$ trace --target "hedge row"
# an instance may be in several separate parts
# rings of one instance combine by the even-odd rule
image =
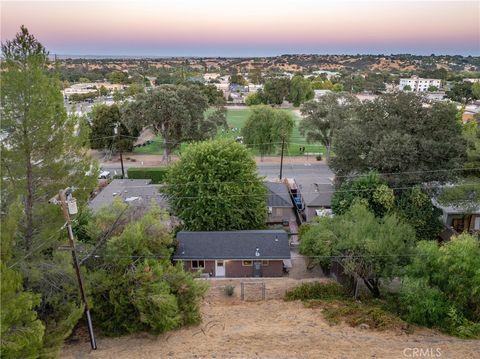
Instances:
[[[127,174],[129,179],[151,179],[154,184],[162,183],[166,175],[168,168],[166,167],[157,167],[153,168],[128,168]]]

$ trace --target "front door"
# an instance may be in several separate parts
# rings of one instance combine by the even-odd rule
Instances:
[[[216,267],[215,271],[216,277],[223,277],[225,276],[225,272],[224,261],[222,260],[217,260],[216,263]]]
[[[256,277],[262,277],[262,268],[261,261],[254,261],[253,266],[253,276]]]

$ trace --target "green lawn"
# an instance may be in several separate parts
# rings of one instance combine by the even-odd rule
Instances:
[[[301,154],[300,147],[305,147],[305,153],[325,153],[324,148],[321,144],[307,144],[305,138],[301,136],[298,130],[298,124],[301,118],[295,114],[292,110],[287,109],[283,110],[291,113],[297,123],[293,131],[290,143],[288,147],[285,151],[285,155],[289,156]],[[229,131],[227,132],[220,130],[217,136],[219,138],[235,138],[241,135],[241,131],[250,113],[250,109],[246,108],[244,109],[228,109],[227,114],[227,122],[229,126]],[[156,137],[153,143],[147,146],[136,148],[134,149],[134,153],[143,154],[162,154],[163,151],[160,137]],[[181,144],[180,151],[185,148],[189,144]],[[279,152],[271,155],[279,155]],[[254,154],[259,154],[254,151],[253,151]]]

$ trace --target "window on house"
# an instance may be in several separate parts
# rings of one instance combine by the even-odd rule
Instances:
[[[250,260],[246,260],[242,262],[242,265],[245,266],[252,266],[253,264],[254,263]]]
[[[269,261],[267,260],[262,260],[262,266],[268,266],[269,265]]]
[[[196,261],[191,261],[191,267],[194,269],[205,268],[205,264],[204,260],[194,260]]]

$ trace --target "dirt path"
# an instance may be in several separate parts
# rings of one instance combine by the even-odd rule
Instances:
[[[379,332],[354,328],[344,325],[331,326],[324,320],[320,309],[305,308],[301,302],[286,302],[276,299],[264,301],[248,302],[240,301],[237,297],[230,299],[219,296],[219,288],[227,282],[215,282],[212,288],[213,292],[206,299],[202,307],[203,321],[201,325],[182,329],[155,337],[145,334],[134,335],[118,338],[98,338],[98,351],[91,352],[86,337],[80,342],[66,347],[61,357],[70,359],[87,358],[118,359],[195,358],[383,358],[414,358],[414,350],[429,350],[430,355],[416,356],[434,358],[480,358],[480,341],[469,341],[445,336],[429,330],[417,330],[412,334],[391,331]]]

